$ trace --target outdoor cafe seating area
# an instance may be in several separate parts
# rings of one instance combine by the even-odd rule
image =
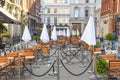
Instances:
[[[98,57],[104,59],[108,62],[109,66],[108,65],[107,69],[109,72],[108,76],[109,74],[109,76],[118,77],[119,79],[120,75],[120,60],[119,53],[120,55],[119,50],[115,49],[116,50],[109,49],[109,50],[105,48],[105,52],[103,53],[101,52],[101,48],[96,48],[93,53],[94,56],[99,56],[98,55],[100,56]],[[104,67],[105,67],[107,66],[101,63],[103,66]],[[96,60],[99,58],[97,57],[96,57],[95,61]],[[108,47],[109,47],[109,46],[108,45]],[[116,80],[116,79],[115,78],[115,80]]]
[[[51,40],[47,43],[42,42],[41,40],[35,43],[30,45],[30,42],[29,44],[24,42],[22,42],[7,49],[5,51],[6,54],[1,54],[0,59],[0,80],[11,79],[11,80],[14,79],[19,78],[19,74],[20,75],[23,77],[25,76],[24,73],[25,66],[24,68],[23,63],[28,66],[30,66],[34,63],[37,63],[37,60],[40,59],[41,59],[41,63],[45,63],[43,62],[50,60],[51,55],[50,50],[53,49],[57,48],[57,44],[59,43],[60,44],[61,56],[62,54],[61,60],[65,61],[65,59],[67,63],[72,62],[73,58],[77,59],[78,62],[81,62],[81,59],[86,59],[89,63],[90,59],[88,58],[88,54],[90,53],[90,47],[89,45],[83,43],[80,39],[81,38],[74,37],[68,38],[64,36],[60,36],[59,38],[59,42],[52,40]],[[95,56],[99,54],[101,58],[102,58],[106,59],[109,63],[109,70],[111,70],[109,73],[109,75],[118,76],[120,76],[120,71],[119,73],[120,67],[120,60],[116,58],[116,53],[112,53],[108,54],[107,49],[104,54],[101,52],[101,48],[97,48],[95,49],[94,50],[92,56]],[[86,54],[84,54],[84,51],[88,51],[89,52],[89,53]],[[81,54],[81,50],[82,48],[83,52],[82,56],[80,56]],[[112,69],[114,71],[118,71],[116,72],[112,72]],[[71,49],[67,49],[70,47],[71,47]],[[72,51],[68,52],[66,52],[70,50]],[[29,69],[32,70],[32,69],[33,68]],[[20,69],[20,74],[19,72]]]
[[[57,42],[52,40],[51,40],[47,43],[45,43],[41,41],[38,41],[36,44],[32,45],[27,44],[29,43],[22,42],[9,48],[8,50],[8,48],[6,49],[4,54],[2,53],[1,52],[0,61],[0,70],[1,70],[0,74],[0,78],[4,80],[5,79],[14,79],[14,78],[19,76],[19,70],[20,68],[20,72],[22,72],[23,69],[23,72],[24,72],[24,66],[21,64],[24,63],[27,65],[31,65],[34,61],[35,63],[36,58],[35,60],[36,56],[38,57],[38,53],[39,55],[40,53],[39,58],[43,59],[42,60],[46,58],[48,59],[50,55],[50,50],[53,46],[55,49]],[[67,41],[69,42],[71,41],[68,41],[66,37],[60,37],[59,43],[60,43],[61,48],[64,47]],[[76,42],[74,38],[73,42]],[[21,74],[25,74],[23,73],[21,73]]]

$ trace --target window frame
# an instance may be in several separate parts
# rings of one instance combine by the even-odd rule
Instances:
[[[85,17],[89,17],[89,10],[87,9],[85,9]]]
[[[74,10],[74,17],[76,18],[80,17],[79,16],[80,11],[78,7],[75,7]],[[77,16],[76,17],[76,15],[77,15]]]

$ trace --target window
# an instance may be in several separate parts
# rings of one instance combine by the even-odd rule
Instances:
[[[54,25],[57,25],[57,17],[54,17]]]
[[[57,19],[60,21],[57,22],[62,23],[63,22],[63,18],[61,16]]]
[[[89,3],[89,0],[86,0],[86,3]]]
[[[57,8],[54,8],[54,13],[57,13]]]
[[[59,0],[59,3],[62,4],[63,2],[63,0]]]
[[[74,0],[74,3],[78,4],[79,2],[79,0]]]
[[[87,10],[85,10],[85,17],[88,17],[90,15],[88,13],[90,12]]]
[[[10,2],[14,3],[14,0],[10,0]]]
[[[65,0],[66,5],[68,2],[68,0]]]
[[[75,18],[79,17],[79,8],[75,8],[74,15]]]
[[[57,0],[54,0],[54,3],[57,3]]]
[[[59,14],[62,14],[63,12],[63,8],[59,8]]]
[[[50,24],[50,17],[47,17],[47,24]]]
[[[45,0],[43,1],[47,4],[52,3],[53,0],[52,1],[50,0]]]
[[[50,13],[50,8],[47,8],[47,13]]]
[[[95,0],[95,4],[96,2],[96,0]]]

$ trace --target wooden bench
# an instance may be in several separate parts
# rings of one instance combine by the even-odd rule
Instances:
[[[120,60],[111,60],[109,63],[109,68],[111,71],[110,70],[110,75],[120,76]],[[114,71],[115,71],[115,72],[114,73]]]
[[[120,69],[120,60],[116,60],[115,57],[115,55],[113,54],[105,54],[100,56],[102,57],[100,58],[106,59],[109,63],[109,70],[110,70],[109,74],[112,75],[116,76],[120,76],[120,71],[119,73]],[[114,72],[115,70],[116,72]],[[119,71],[117,71],[117,70],[118,70]]]
[[[108,60],[108,61],[115,60],[115,55],[113,54],[102,54],[101,56],[100,54],[101,58]]]

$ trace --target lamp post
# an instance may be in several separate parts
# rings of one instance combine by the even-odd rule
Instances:
[[[101,39],[102,43],[103,42],[103,38],[104,30],[102,26],[101,32],[100,30],[102,36]]]

